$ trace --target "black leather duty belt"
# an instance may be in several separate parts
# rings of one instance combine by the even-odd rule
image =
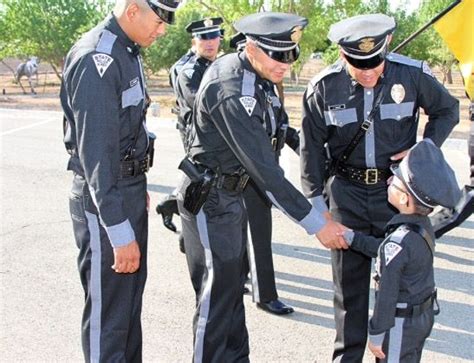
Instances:
[[[379,169],[375,168],[363,169],[353,167],[342,164],[337,167],[336,174],[344,178],[357,183],[365,185],[375,185],[385,183],[392,174],[389,169]]]
[[[135,177],[143,174],[149,171],[150,167],[150,158],[148,154],[144,159],[139,161],[135,159],[129,160],[122,160],[120,168],[120,178]]]
[[[406,318],[415,317],[420,315],[427,310],[432,308],[432,307],[435,302],[438,308],[434,311],[434,315],[437,315],[439,312],[439,307],[437,301],[436,292],[435,292],[427,298],[423,303],[417,305],[413,305],[406,308],[396,308],[395,316],[397,317]]]
[[[228,191],[235,192],[240,192],[244,190],[249,178],[248,174],[241,174],[243,175],[235,174],[237,175],[222,174],[216,178],[215,185],[218,188],[222,188]]]

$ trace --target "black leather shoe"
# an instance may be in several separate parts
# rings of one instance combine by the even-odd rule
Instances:
[[[162,216],[163,221],[163,225],[168,229],[176,233],[177,229],[176,227],[172,221],[173,215],[173,211],[169,208],[168,208],[167,204],[169,204],[169,201],[164,201],[166,202],[159,203],[156,208],[156,212]]]
[[[294,309],[290,306],[287,305],[280,301],[281,300],[276,299],[268,302],[265,302],[257,303],[257,307],[263,310],[276,315],[285,315],[290,314],[294,312]]]

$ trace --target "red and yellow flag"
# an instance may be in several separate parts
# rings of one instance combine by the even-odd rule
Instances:
[[[463,0],[434,24],[434,27],[447,45],[450,50],[459,62],[461,72],[464,79],[466,91],[472,101],[474,101],[474,0]]]

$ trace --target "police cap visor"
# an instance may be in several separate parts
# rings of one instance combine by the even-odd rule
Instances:
[[[175,19],[175,14],[173,11],[169,11],[159,7],[151,2],[147,0],[147,3],[149,6],[155,13],[158,16],[165,22],[169,24],[173,24]]]
[[[290,50],[286,51],[280,51],[270,50],[264,47],[260,47],[264,53],[274,60],[283,63],[289,64],[293,63],[299,58],[300,52],[299,46],[296,46],[296,47]]]
[[[354,67],[358,69],[364,69],[362,70],[372,69],[377,67],[384,61],[385,57],[385,53],[383,52],[373,57],[366,59],[358,59],[351,57],[350,56],[346,54],[345,57],[348,63],[350,64]]]
[[[216,29],[218,30],[210,32],[199,34],[194,35],[194,37],[195,37],[202,40],[209,40],[217,38],[222,36],[222,32],[220,29]]]

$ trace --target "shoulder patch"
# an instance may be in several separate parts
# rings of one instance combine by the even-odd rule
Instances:
[[[423,62],[418,60],[412,59],[408,57],[395,53],[389,53],[386,58],[390,61],[396,63],[402,64],[415,67],[417,68],[421,68]]]
[[[427,62],[422,62],[422,69],[423,73],[424,73],[434,78],[434,76]]]
[[[384,248],[385,266],[386,266],[402,251],[403,247],[396,243],[392,242],[389,242],[385,244]]]
[[[184,69],[181,71],[185,74],[187,78],[191,79],[194,73],[194,69],[192,68],[186,68],[188,69]]]
[[[242,105],[247,112],[249,116],[251,116],[257,102],[255,98],[254,97],[246,96],[242,96],[244,97],[240,97],[239,100]]]
[[[102,78],[108,68],[113,61],[114,59],[110,56],[106,54],[102,53],[99,53],[92,56],[97,70],[101,78]]]
[[[343,65],[341,61],[339,61],[329,66],[324,69],[311,79],[310,84],[314,87],[320,81],[324,78],[331,74],[341,72],[343,69]]]

